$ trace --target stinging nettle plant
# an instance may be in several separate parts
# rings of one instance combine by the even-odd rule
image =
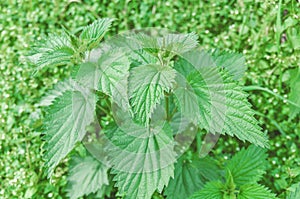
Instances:
[[[77,152],[71,156],[68,193],[71,198],[77,198],[86,195],[102,198],[111,196],[117,186],[117,196],[125,198],[151,198],[154,192],[162,193],[168,198],[213,198],[207,194],[210,190],[221,191],[224,198],[247,198],[254,191],[263,193],[255,198],[274,197],[267,189],[257,184],[257,173],[251,172],[245,175],[248,170],[239,163],[243,160],[249,168],[257,164],[261,155],[249,158],[262,150],[257,147],[268,147],[267,137],[258,125],[246,94],[238,82],[245,70],[244,60],[241,54],[216,50],[204,51],[199,48],[196,34],[176,34],[150,30],[133,32],[112,37],[105,42],[101,42],[112,23],[113,19],[103,18],[85,27],[79,35],[75,35],[64,29],[62,35],[51,35],[34,47],[30,58],[38,68],[61,66],[69,66],[72,74],[69,78],[60,82],[45,96],[40,105],[44,107],[45,115],[42,128],[43,137],[45,141],[44,150],[45,167],[49,178],[53,174],[55,167],[75,148]],[[210,135],[226,134],[257,145],[242,151],[233,158],[226,168],[225,177],[212,158],[202,158],[198,156],[205,156],[211,147],[207,147],[201,139],[203,131]],[[229,187],[233,192],[223,192]],[[226,177],[226,182],[221,184]]]

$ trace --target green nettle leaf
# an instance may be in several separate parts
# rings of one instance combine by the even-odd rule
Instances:
[[[104,192],[105,188],[109,185],[109,182],[107,172],[108,168],[100,162],[91,156],[81,157],[77,156],[73,156],[71,160],[69,176],[68,177],[69,186],[67,190],[70,198],[75,199],[80,197],[84,195],[88,195],[91,193],[99,192]]]
[[[131,70],[131,74],[129,80],[129,93],[130,101],[134,114],[136,114],[138,120],[144,123],[148,124],[150,120],[151,115],[153,112],[156,106],[161,100],[164,96],[164,92],[170,92],[172,88],[175,81],[176,72],[174,69],[167,67],[163,67],[159,65],[145,65],[143,66],[136,67]]]
[[[74,91],[76,87],[77,83],[72,79],[67,79],[67,80],[57,83],[52,90],[48,91],[46,95],[42,98],[40,103],[37,105],[42,106],[50,106],[57,97],[62,96],[64,92],[69,91]]]
[[[46,141],[45,147],[44,147],[46,151],[44,157],[46,160],[45,166],[46,166],[48,170],[48,177],[50,177],[54,169],[57,165],[74,147],[77,142],[82,140],[86,132],[85,127],[94,121],[94,116],[96,101],[96,96],[92,93],[78,86],[77,88],[72,91],[68,90],[54,100],[52,105],[49,106],[44,120],[43,129],[45,129],[44,135],[45,134],[44,138]]]
[[[224,73],[220,73],[217,67],[203,67],[205,66],[198,67],[197,71],[186,61],[181,60],[175,65],[175,69],[183,75],[187,77],[188,84],[184,90],[176,94],[179,99],[188,98],[184,101],[190,101],[191,107],[195,107],[195,96],[196,94],[199,109],[194,108],[194,112],[198,117],[199,126],[212,133],[226,133],[232,136],[234,135],[244,142],[246,140],[256,145],[264,147],[268,146],[267,136],[261,131],[257,121],[254,117],[254,112],[251,108],[251,104],[247,100],[247,95],[237,83]],[[186,104],[179,108],[185,109]],[[185,112],[190,112],[188,108]]]
[[[177,75],[175,79],[176,81],[176,87],[174,88],[175,102],[176,106],[179,107],[180,114],[178,115],[182,114],[186,120],[192,122],[196,125],[198,123],[198,119],[203,118],[205,118],[205,115],[201,115],[203,116],[198,118],[197,115],[204,113],[198,109],[199,109],[203,108],[203,104],[198,104],[198,97],[195,93],[193,89],[189,84],[185,78],[185,77]],[[207,123],[206,119],[205,121],[202,121],[202,123]],[[173,117],[172,121],[177,118]],[[179,114],[175,114],[175,116],[177,115]],[[180,119],[179,124],[181,121]]]
[[[277,197],[269,190],[263,186],[258,184],[249,184],[241,186],[239,191],[237,199],[276,199]]]
[[[187,198],[191,196],[195,192],[201,189],[207,181],[216,180],[219,176],[219,169],[215,162],[214,162],[208,158],[202,159],[198,159],[186,160],[184,156],[178,160],[175,166],[174,179],[171,179],[168,185],[165,190],[164,194],[166,195],[168,199],[178,199]]]
[[[112,100],[120,106],[124,108],[129,108],[128,95],[128,80],[130,63],[126,55],[119,50],[114,50],[112,51],[103,53],[98,60],[97,67],[100,71],[99,81],[99,85],[98,90],[112,97]]]
[[[162,58],[169,58],[177,54],[182,54],[189,51],[190,50],[195,48],[198,44],[198,35],[194,33],[182,34],[167,34],[161,37],[155,37],[141,33],[136,35],[135,34],[136,43],[140,44],[143,49],[152,54],[158,56]]]
[[[87,88],[95,90],[98,90],[99,86],[100,71],[95,63],[90,62],[86,62],[74,67],[74,68],[72,76],[76,81]]]
[[[242,185],[248,183],[250,184],[255,183],[260,180],[262,176],[265,172],[266,161],[267,155],[264,149],[251,145],[247,150],[243,149],[235,155],[234,156],[228,163],[226,167],[227,168],[229,169],[233,177],[235,184],[240,185]]]
[[[224,184],[218,181],[213,181],[206,184],[203,189],[202,189],[198,192],[193,195],[190,199],[224,199],[224,197],[223,196],[225,187]]]
[[[271,192],[261,185],[257,184],[265,170],[266,163],[266,155],[263,149],[257,147],[252,145],[246,149],[243,149],[234,156],[228,163],[225,167],[225,180],[221,183],[215,179],[207,183],[204,188],[194,194],[192,198],[197,198],[201,199],[203,198],[207,198],[236,199],[260,199],[277,198]],[[217,194],[212,196],[208,194],[209,192]]]
[[[209,52],[211,55],[216,65],[223,68],[227,69],[230,74],[233,75],[235,80],[242,78],[247,68],[246,68],[245,64],[245,60],[242,54],[238,53],[222,51],[217,49]]]
[[[166,51],[171,52],[177,54],[182,54],[191,50],[192,49],[194,49],[198,44],[198,35],[194,33],[189,33],[187,34],[167,34],[167,35],[163,37],[158,39],[158,46],[162,49]]]
[[[289,96],[289,100],[293,102],[299,106],[299,107],[293,106],[295,105],[290,105],[290,112],[289,117],[293,119],[295,117],[300,113],[300,77],[300,67],[292,70],[290,70],[290,78],[289,85],[291,89]]]
[[[137,124],[127,122],[121,127],[110,128],[106,134],[111,137],[111,145],[109,149],[110,162],[113,166],[112,174],[115,174],[114,180],[118,189],[118,194],[126,199],[137,198],[150,199],[155,190],[162,192],[163,188],[168,184],[170,177],[174,177],[174,165],[176,155],[173,150],[174,142],[170,128],[166,125],[163,129],[161,126],[153,127],[138,126]]]
[[[85,27],[81,33],[79,37],[83,42],[87,43],[88,47],[88,49],[91,49],[97,47],[107,31],[108,31],[113,21],[113,19],[107,18],[101,18],[103,19],[99,19],[91,24]]]
[[[33,49],[31,53],[32,55],[33,56],[29,57],[31,61],[39,67],[38,69],[40,69],[46,66],[50,66],[66,65],[70,64],[71,61],[75,53],[75,50],[72,45],[70,39],[67,34],[63,34],[59,36],[55,35],[51,35],[47,38],[46,39],[39,42]]]
[[[288,188],[288,192],[287,197],[286,199],[299,199],[300,197],[300,182],[298,183],[292,185],[292,186]]]

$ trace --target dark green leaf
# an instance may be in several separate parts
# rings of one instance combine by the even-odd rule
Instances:
[[[226,167],[227,168],[229,169],[233,177],[234,183],[239,186],[245,184],[249,183],[251,184],[255,183],[260,180],[262,176],[265,172],[266,163],[266,158],[267,156],[264,149],[252,145],[247,149],[243,149],[234,156],[228,163]]]
[[[171,179],[169,183],[164,192],[168,199],[178,199],[187,198],[191,196],[195,192],[201,189],[208,180],[216,180],[219,176],[219,170],[216,164],[212,160],[208,158],[202,159],[198,159],[186,160],[185,157],[181,157],[175,165],[175,169],[174,173],[175,173],[174,179]]]
[[[237,199],[276,199],[277,197],[266,188],[264,186],[257,184],[248,184],[240,187],[240,190]]]

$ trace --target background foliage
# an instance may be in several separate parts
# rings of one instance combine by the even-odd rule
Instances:
[[[242,80],[247,85],[255,85],[260,87],[247,87],[251,102],[263,127],[268,133],[270,140],[270,145],[267,170],[260,182],[266,186],[271,188],[273,192],[284,198],[286,189],[299,180],[300,170],[300,131],[299,116],[290,113],[290,106],[283,100],[273,95],[278,94],[284,98],[299,99],[299,87],[295,86],[292,80],[296,71],[300,66],[300,2],[295,0],[275,1],[239,1],[224,0],[215,2],[205,1],[159,1],[147,0],[139,3],[132,1],[104,1],[100,2],[95,0],[85,1],[81,0],[65,1],[21,0],[17,1],[0,1],[0,46],[1,50],[0,59],[0,156],[0,198],[66,198],[66,185],[67,161],[63,162],[55,171],[51,185],[42,171],[41,148],[41,139],[39,133],[33,130],[41,124],[40,118],[41,112],[34,104],[38,103],[44,93],[55,83],[66,75],[61,68],[45,69],[34,76],[34,68],[26,63],[25,55],[32,45],[44,35],[61,32],[61,25],[74,32],[79,31],[78,27],[86,25],[100,17],[109,17],[117,19],[110,34],[115,34],[129,29],[147,27],[165,27],[171,30],[184,33],[195,31],[199,36],[200,44],[205,48],[213,48],[228,49],[243,52],[247,61],[248,71]],[[229,159],[245,145],[236,139],[222,136],[211,154],[222,163]],[[269,88],[268,93],[260,88]],[[295,89],[293,96],[289,93]],[[292,110],[297,111],[293,106]]]

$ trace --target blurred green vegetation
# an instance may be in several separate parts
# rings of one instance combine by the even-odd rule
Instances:
[[[35,128],[40,126],[41,111],[35,105],[52,85],[67,75],[62,67],[46,69],[33,75],[35,69],[26,62],[26,55],[31,46],[44,35],[61,32],[62,25],[73,32],[79,31],[78,27],[84,26],[101,17],[109,17],[117,19],[109,35],[135,28],[154,27],[162,27],[179,32],[196,32],[199,36],[200,45],[204,48],[213,48],[228,49],[244,53],[247,62],[248,70],[242,81],[247,85],[256,85],[268,89],[284,98],[288,98],[291,90],[289,82],[291,75],[291,70],[300,67],[300,2],[295,0],[285,0],[281,3],[275,0],[259,1],[241,0],[233,1],[229,0],[213,1],[179,1],[147,0],[142,2],[126,0],[101,1],[93,0],[71,0],[67,1],[51,0],[13,0],[0,2],[0,49],[0,156],[0,198],[66,198],[66,186],[67,160],[60,164],[50,182],[42,172],[41,147],[42,143],[39,132]],[[255,89],[249,89],[249,98],[254,108],[258,112],[257,117],[264,129],[270,137],[269,162],[268,170],[262,183],[269,187],[283,199],[286,189],[295,182],[299,181],[300,169],[300,132],[299,115],[293,118],[289,117],[290,108],[287,102],[267,92]],[[212,154],[222,162],[230,157],[244,145],[235,139],[222,136]]]

